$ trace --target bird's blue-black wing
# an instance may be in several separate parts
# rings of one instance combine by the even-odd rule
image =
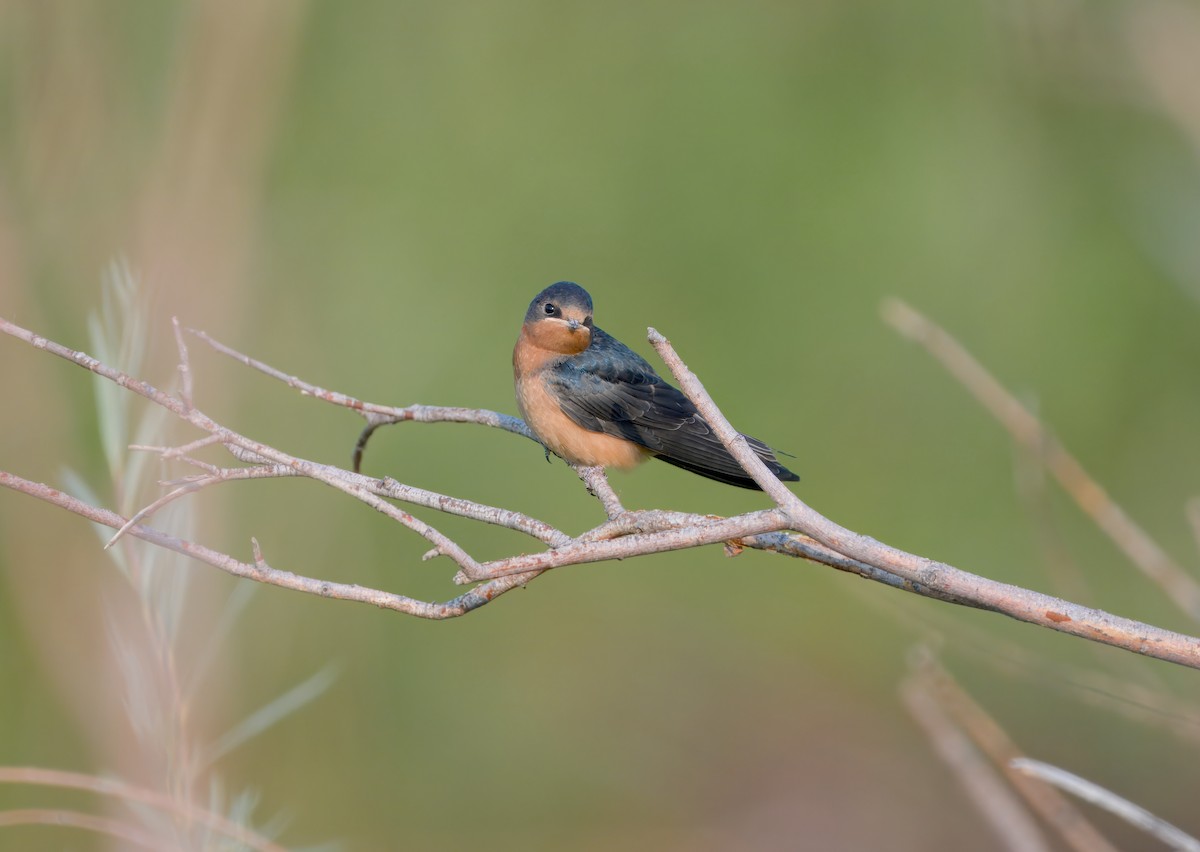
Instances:
[[[660,459],[703,476],[741,487],[757,488],[686,396],[662,379],[644,359],[600,329],[593,328],[591,345],[583,352],[562,361],[548,371],[547,379],[553,386],[563,412],[582,428],[624,438],[648,449]],[[791,481],[799,478],[780,464],[771,449],[759,440],[746,436],[751,447],[779,479]]]

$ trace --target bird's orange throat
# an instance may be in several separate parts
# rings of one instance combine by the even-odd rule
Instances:
[[[587,349],[591,342],[591,330],[588,326],[580,325],[574,328],[565,320],[554,318],[548,318],[524,325],[522,336],[527,338],[533,346],[559,355],[575,355]]]

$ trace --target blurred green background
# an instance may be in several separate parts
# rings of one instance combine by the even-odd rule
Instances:
[[[645,327],[663,330],[738,427],[794,454],[798,495],[829,517],[896,546],[1172,629],[1198,630],[1051,486],[1025,485],[1007,436],[931,359],[880,322],[880,300],[898,295],[945,326],[1037,411],[1136,520],[1191,569],[1200,561],[1183,509],[1200,484],[1200,169],[1200,14],[1193,3],[1022,2],[607,3],[9,2],[0,3],[0,314],[66,345],[85,349],[105,267],[123,255],[144,285],[152,339],[143,377],[162,387],[172,383],[171,315],[291,374],[371,401],[476,406],[513,413],[510,350],[528,300],[551,281],[575,279],[594,295],[597,323],[651,358]],[[1197,720],[1181,710],[1198,696],[1196,673],[991,616],[911,597],[816,566],[753,551],[729,560],[716,548],[561,570],[466,617],[441,624],[263,587],[229,629],[220,620],[236,581],[200,566],[192,574],[175,664],[186,673],[214,655],[179,729],[190,744],[212,744],[247,715],[331,663],[341,674],[325,693],[220,760],[195,792],[257,790],[256,825],[280,816],[282,843],[364,849],[1002,849],[897,698],[913,645],[933,640],[953,673],[1027,751],[1110,787],[1195,833]],[[156,789],[170,787],[172,745],[135,737],[115,635],[138,644],[138,602],[82,520],[8,491],[0,500],[0,763],[115,774]],[[424,541],[313,482],[224,484],[188,502],[197,540],[247,560],[254,535],[275,567],[441,601],[457,594],[449,561],[420,562]],[[472,426],[404,425],[376,433],[365,468],[417,486],[527,512],[577,534],[603,518],[572,473],[525,439]],[[82,371],[9,338],[0,340],[0,469],[61,486],[73,468],[116,507],[102,453],[91,379]],[[238,431],[307,458],[345,465],[362,421],[293,392],[193,344],[197,406]],[[626,505],[731,514],[767,505],[757,496],[652,464],[612,478]],[[483,560],[532,548],[520,536],[416,510]],[[5,849],[100,849],[103,841],[65,829],[25,827],[0,833]],[[37,807],[49,800],[121,815],[88,797],[0,786],[0,808]],[[1097,823],[1127,849],[1148,842],[1100,814]],[[1105,689],[1075,689],[1085,670],[1114,678]]]

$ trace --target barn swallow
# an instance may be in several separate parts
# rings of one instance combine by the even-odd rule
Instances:
[[[543,446],[568,462],[577,465],[631,468],[651,456],[713,480],[749,489],[759,488],[723,445],[686,395],[662,379],[643,358],[593,324],[593,304],[588,292],[573,282],[557,282],[539,293],[529,305],[513,354],[516,399],[522,416]],[[744,435],[755,453],[781,481],[796,481],[799,477],[779,463],[772,449],[756,439]]]

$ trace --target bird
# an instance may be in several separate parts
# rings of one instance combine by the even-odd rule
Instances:
[[[572,281],[560,281],[542,290],[530,303],[512,354],[517,407],[528,426],[546,450],[575,465],[629,469],[652,457],[709,479],[744,488],[761,490],[723,445],[708,422],[683,393],[660,377],[647,361],[593,323],[593,301],[585,289]],[[745,435],[751,449],[780,481],[796,481],[800,478],[781,464],[769,445]]]

